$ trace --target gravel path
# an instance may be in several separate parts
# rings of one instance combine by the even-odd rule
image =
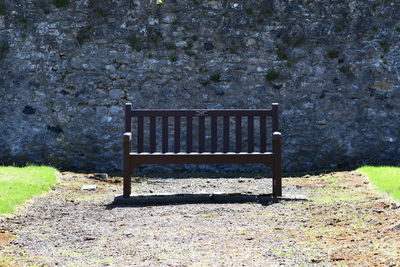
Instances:
[[[311,201],[284,201],[268,204],[250,203],[162,205],[142,206],[112,205],[114,195],[122,193],[122,184],[110,179],[106,181],[92,179],[93,175],[68,173],[62,173],[58,186],[46,195],[36,198],[12,215],[4,216],[0,219],[0,265],[92,266],[227,266],[322,265],[374,264],[381,265],[400,264],[400,210],[397,205],[374,193],[365,178],[354,172],[333,173],[324,175],[284,179],[284,193],[291,195],[307,195]],[[215,178],[172,179],[168,178],[143,178],[133,183],[133,194],[185,193],[212,192],[259,194],[271,192],[271,179],[259,178],[241,178],[237,179]],[[82,191],[81,186],[95,183],[97,191]]]

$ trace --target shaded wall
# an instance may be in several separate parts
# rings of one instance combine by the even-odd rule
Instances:
[[[0,13],[0,161],[6,164],[17,162],[49,163],[67,169],[106,171],[121,170],[122,164],[123,103],[130,101],[137,108],[269,108],[272,102],[280,102],[280,123],[283,134],[283,168],[287,171],[303,171],[322,168],[354,166],[366,163],[400,163],[400,37],[400,1],[167,1],[161,6],[148,1],[104,1],[71,1],[65,6],[56,7],[52,1],[3,1],[5,8]]]

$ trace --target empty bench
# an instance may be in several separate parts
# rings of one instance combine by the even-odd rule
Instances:
[[[123,179],[123,198],[129,198],[131,194],[131,177],[133,170],[143,164],[227,164],[261,163],[271,168],[273,181],[273,197],[282,196],[281,171],[281,134],[278,130],[278,103],[272,104],[272,109],[247,110],[243,109],[205,110],[196,109],[178,110],[132,109],[132,104],[128,102],[125,106],[125,132],[123,136]],[[267,151],[266,121],[268,117],[272,117],[272,151]],[[235,144],[232,152],[230,148],[230,125],[231,117],[234,121]],[[246,118],[247,124],[247,150],[242,149],[243,130],[242,123]],[[255,151],[255,123],[256,119],[259,126],[259,151]],[[208,126],[210,133],[211,144],[206,146],[206,118],[208,118]],[[161,126],[161,130],[158,134],[161,138],[161,146],[157,144],[157,121]],[[135,147],[132,142],[133,133],[132,126],[133,121],[136,125]],[[170,129],[173,136],[173,149],[170,149],[169,143]],[[181,150],[181,139],[185,139],[185,150]],[[194,140],[193,130],[197,130],[198,140]],[[218,138],[222,139],[222,149],[219,149]],[[169,117],[174,125],[170,128]],[[149,134],[145,137],[145,127]],[[134,146],[135,151],[131,150]]]

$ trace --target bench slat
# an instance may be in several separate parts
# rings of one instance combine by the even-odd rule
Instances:
[[[260,152],[266,152],[266,118],[265,116],[261,116],[260,119]]]
[[[149,117],[154,116],[159,117],[166,116],[171,117],[178,116],[185,117],[190,116],[194,117],[211,116],[222,116],[220,117],[227,116],[272,116],[272,109],[259,109],[255,110],[237,109],[231,110],[227,109],[223,110],[202,109],[196,110],[173,110],[167,109],[169,110],[155,109],[134,109],[130,112],[132,117],[142,116]]]
[[[242,117],[240,116],[236,116],[235,125],[236,131],[236,135],[235,139],[236,143],[236,152],[241,152],[242,148]]]
[[[279,104],[277,103],[273,103],[272,106],[272,112],[270,113],[272,113],[271,117],[272,115],[272,132],[274,132],[279,131],[278,118],[278,110]]]
[[[216,152],[217,150],[217,141],[218,143],[217,136],[217,116],[212,116],[211,119],[211,152]]]
[[[248,152],[250,153],[254,152],[254,116],[248,116]]]
[[[157,117],[154,116],[150,117],[150,152],[152,152],[152,153],[156,151],[156,118]]]
[[[171,152],[165,154],[161,153],[130,153],[130,158],[132,162],[139,162],[142,164],[183,164],[181,163],[190,164],[203,164],[212,163],[216,164],[233,163],[254,163],[273,164],[273,153],[257,153],[259,152],[251,153],[237,153],[233,152],[223,153],[219,152],[215,153],[169,153]]]
[[[205,117],[203,116],[201,117],[199,117],[199,151],[200,153],[204,152],[205,148]]]
[[[143,116],[139,116],[138,119],[137,136],[137,150],[139,153],[143,152],[143,140],[144,130],[143,128],[144,120]]]
[[[186,137],[186,149],[187,153],[189,153],[193,151],[192,147],[193,141],[193,118],[190,116],[188,116],[186,122],[186,132],[187,130]]]
[[[129,115],[131,115],[132,105],[131,103],[127,103],[125,106],[125,132],[131,132],[132,130],[131,126],[132,120],[131,116]]]
[[[229,152],[229,147],[230,143],[229,136],[229,118],[228,116],[224,116],[223,119],[223,152]]]
[[[164,116],[163,118],[162,116],[162,152],[164,153],[168,152],[168,117]]]
[[[180,144],[181,128],[180,123],[181,125],[181,117],[177,116],[174,119],[174,149],[175,153],[181,152],[180,151]]]

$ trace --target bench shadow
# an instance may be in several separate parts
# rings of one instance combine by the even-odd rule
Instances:
[[[133,207],[156,206],[181,205],[190,204],[230,204],[253,203],[257,203],[266,206],[279,202],[279,198],[275,197],[271,194],[253,195],[255,194],[205,194],[176,194],[154,195],[142,195],[132,196],[128,198],[124,198],[123,196],[116,196],[113,203],[106,205],[106,210],[123,207]]]

